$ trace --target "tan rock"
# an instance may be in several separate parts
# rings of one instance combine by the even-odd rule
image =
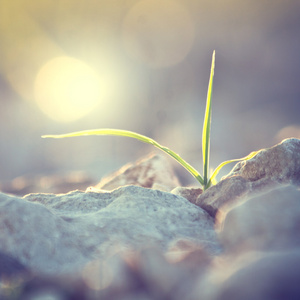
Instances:
[[[121,186],[130,185],[135,185],[147,188],[151,188],[158,189],[165,191],[170,191],[176,186],[180,185],[178,180],[174,173],[172,168],[169,162],[166,157],[161,155],[155,154],[151,154],[133,163],[127,164],[120,169],[113,173],[103,178],[95,187],[99,189],[112,190]]]
[[[201,188],[189,187],[181,187],[179,186],[177,187],[171,191],[172,194],[184,197],[185,198],[192,203],[195,204],[198,197],[203,191]]]
[[[237,175],[241,176],[251,182],[254,182],[256,186],[261,183],[266,184],[270,181],[275,181],[279,183],[288,183],[298,185],[300,184],[300,139],[291,138],[284,140],[280,143],[270,148],[260,150],[258,154],[248,161],[244,161],[237,163],[233,169],[225,178]]]
[[[246,201],[249,196],[259,192],[266,191],[271,188],[286,184],[300,185],[300,139],[291,138],[284,140],[280,143],[270,148],[260,150],[253,158],[247,161],[242,161],[236,164],[232,171],[217,184],[211,187],[198,197],[195,204],[205,209],[211,216],[216,217],[218,222],[222,221],[227,213],[234,207]]]

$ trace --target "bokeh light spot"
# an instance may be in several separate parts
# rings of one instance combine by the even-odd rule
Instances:
[[[111,267],[104,261],[102,261],[96,260],[98,261],[93,261],[87,264],[84,268],[82,272],[82,277],[88,287],[94,290],[101,290],[107,288],[111,283],[113,279],[113,271]]]
[[[125,18],[123,24],[122,33],[123,43],[126,50],[130,56],[144,63],[152,68],[159,68],[166,67],[177,64],[185,58],[193,45],[195,32],[193,23],[191,17],[185,7],[174,1],[142,0],[132,7]]]
[[[300,126],[298,125],[291,125],[286,127],[285,127],[280,130],[276,135],[275,138],[276,142],[280,142],[285,139],[290,138],[296,138],[300,139]]]
[[[40,109],[51,118],[60,122],[68,122],[77,120],[85,116],[90,112],[98,105],[101,98],[102,89],[100,79],[96,71],[81,61],[70,57],[57,57],[46,63],[39,71],[35,81],[35,98]]]

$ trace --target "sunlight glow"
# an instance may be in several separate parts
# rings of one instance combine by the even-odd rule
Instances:
[[[165,0],[166,1],[152,0],[143,0],[137,2],[128,13],[124,19],[122,26],[122,33],[123,45],[130,56],[142,62],[151,68],[163,68],[178,64],[187,56],[194,42],[195,34],[194,22],[185,6],[175,1]]]
[[[85,116],[93,110],[99,104],[105,88],[101,82],[99,75],[91,67],[77,59],[69,57],[57,57],[46,63],[39,71],[35,81],[35,98],[40,109],[51,118],[60,122],[68,122],[77,120]]]
[[[287,138],[291,138],[291,137],[300,139],[300,126],[298,125],[291,125],[286,127],[285,127],[278,131],[278,132],[275,137],[275,141],[277,142],[281,142],[283,140]]]

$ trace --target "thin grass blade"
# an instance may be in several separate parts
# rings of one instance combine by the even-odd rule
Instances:
[[[214,171],[207,185],[207,188],[211,186],[211,184],[215,184],[216,180],[216,177],[222,168],[226,165],[230,163],[235,162],[246,160],[248,160],[254,157],[259,151],[254,151],[245,157],[237,159],[228,160],[224,162],[221,163]]]
[[[215,51],[213,51],[210,75],[207,96],[205,114],[203,127],[202,138],[202,144],[203,166],[203,171],[204,189],[206,188],[208,181],[209,163],[210,143],[210,139],[211,117],[211,101],[213,85],[213,81],[215,64]]]
[[[108,135],[121,136],[133,138],[154,146],[161,150],[170,156],[178,162],[188,171],[192,174],[201,185],[205,185],[202,177],[196,169],[195,169],[188,163],[184,160],[177,154],[173,151],[166,147],[161,145],[154,140],[148,137],[131,131],[115,129],[96,129],[94,130],[88,130],[75,132],[66,134],[56,135],[43,135],[42,138],[63,138],[80,136],[99,135]]]

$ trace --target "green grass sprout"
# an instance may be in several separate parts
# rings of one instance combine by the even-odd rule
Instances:
[[[204,191],[212,185],[216,183],[216,177],[221,169],[226,165],[233,162],[250,159],[258,153],[256,152],[251,152],[248,156],[238,159],[229,160],[221,163],[212,173],[211,177],[209,177],[209,163],[210,141],[211,115],[211,102],[213,83],[215,63],[215,50],[212,56],[212,61],[207,95],[202,137],[203,172],[203,178],[198,171],[176,153],[167,147],[161,145],[153,139],[135,132],[117,129],[103,129],[87,130],[57,135],[43,135],[42,138],[63,138],[80,136],[99,135],[113,135],[133,138],[156,147],[170,156],[178,162],[200,183]]]
[[[134,138],[143,142],[154,146],[166,153],[172,157],[191,173],[200,183],[202,185],[204,184],[204,180],[196,169],[194,169],[191,165],[181,158],[178,154],[166,147],[161,145],[154,140],[148,137],[131,131],[116,129],[96,129],[94,130],[88,130],[70,133],[69,134],[53,135],[45,135],[41,137],[46,138],[62,138],[79,136],[96,135],[114,135]]]
[[[214,50],[212,57],[210,76],[207,94],[206,106],[205,113],[203,128],[202,137],[202,145],[203,167],[203,172],[204,186],[207,187],[208,183],[209,161],[210,143],[210,139],[211,117],[211,102],[213,83],[214,74],[215,62],[215,52]]]

